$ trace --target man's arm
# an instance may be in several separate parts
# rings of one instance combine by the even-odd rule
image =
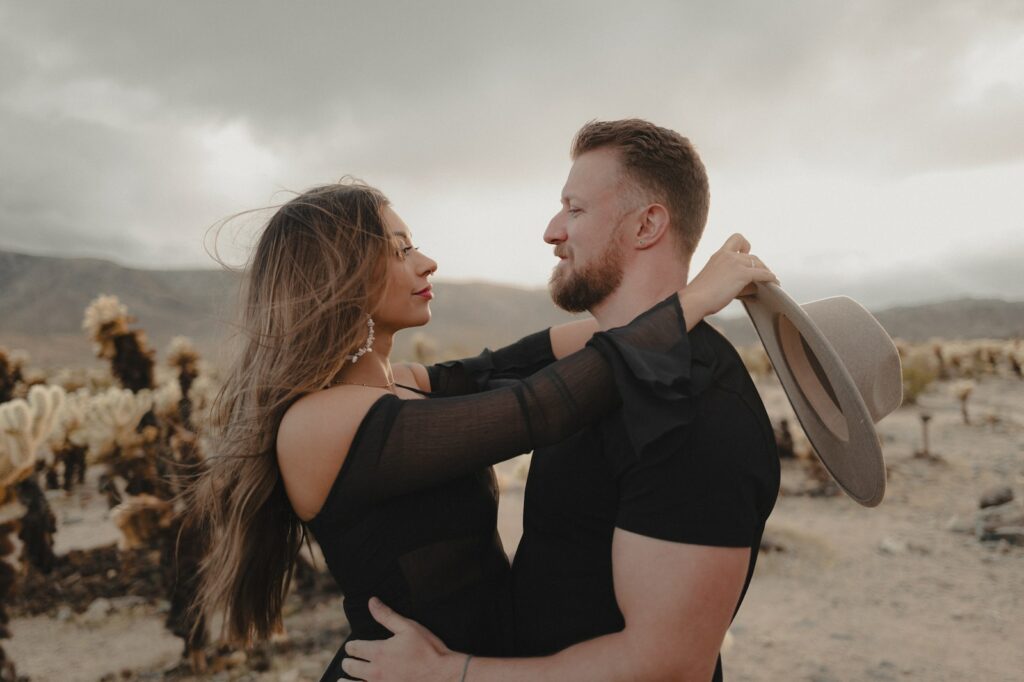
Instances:
[[[612,544],[615,593],[626,625],[622,631],[583,642],[548,657],[528,659],[472,659],[467,679],[500,682],[518,680],[683,680],[705,681],[711,679],[720,647],[740,597],[749,563],[749,548],[726,548],[678,543],[655,539],[616,528]]]
[[[599,680],[603,681],[710,680],[715,668],[718,652],[738,602],[746,576],[750,549],[687,544],[660,540],[616,528],[612,544],[615,593],[626,624],[622,631],[585,641],[548,657],[500,659],[472,658],[466,676],[466,681],[509,682],[529,681]],[[460,680],[466,655],[449,651],[425,629],[382,606],[372,606],[373,615],[397,636],[380,642],[349,642],[348,653],[373,662],[346,661],[345,672],[368,679]]]

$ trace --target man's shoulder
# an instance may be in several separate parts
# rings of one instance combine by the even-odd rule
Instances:
[[[763,411],[763,406],[752,377],[743,362],[739,353],[730,341],[717,329],[705,321],[701,321],[688,333],[691,349],[691,371],[695,395],[699,397],[709,388],[715,388],[736,393],[753,402],[756,411]]]

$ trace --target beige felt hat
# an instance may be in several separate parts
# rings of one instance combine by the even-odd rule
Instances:
[[[886,484],[886,473],[880,442],[873,425],[902,405],[902,377],[900,359],[894,343],[876,319],[860,304],[844,295],[799,305],[774,283],[756,283],[756,293],[741,298],[795,412],[818,457],[840,487],[857,502],[866,506],[877,506],[883,498]]]

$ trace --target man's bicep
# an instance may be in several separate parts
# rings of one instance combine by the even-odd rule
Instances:
[[[623,469],[619,482],[619,505],[615,524],[618,528],[648,537],[688,544],[738,548],[754,546],[758,541],[773,493],[772,467],[778,463],[770,442],[752,413],[735,394],[715,390],[702,398],[701,413],[686,430],[673,435],[673,447],[639,457]]]
[[[665,661],[671,679],[710,680],[715,668],[718,652],[735,610],[745,581],[750,555],[750,547],[719,547],[671,542],[616,529],[613,536],[612,551],[615,594],[626,623],[625,631],[633,646]]]

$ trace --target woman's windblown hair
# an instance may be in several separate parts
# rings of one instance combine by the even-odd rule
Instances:
[[[286,496],[276,457],[277,429],[285,412],[297,399],[328,384],[367,337],[367,318],[382,296],[391,241],[381,215],[388,200],[377,190],[354,180],[314,188],[283,204],[267,222],[246,268],[242,291],[241,348],[212,407],[208,467],[189,489],[186,498],[191,522],[204,531],[211,549],[202,565],[197,609],[224,614],[224,633],[230,640],[247,643],[267,638],[281,627],[282,608],[305,533]]]

